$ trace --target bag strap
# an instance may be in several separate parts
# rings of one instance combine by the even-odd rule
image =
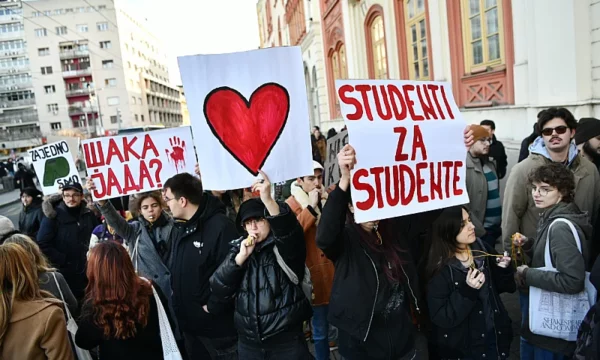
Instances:
[[[139,255],[138,248],[139,240],[141,236],[141,232],[136,238],[134,248],[132,252],[131,257],[134,263],[134,268],[136,273],[138,273],[138,263]]]
[[[58,290],[59,291],[62,302],[63,302],[66,314],[69,320],[72,319],[72,316],[68,308],[68,304],[66,302],[62,291],[56,276],[55,272],[53,272],[51,273],[53,277]]]
[[[277,261],[277,262],[282,269],[286,274],[290,280],[294,285],[298,285],[299,283],[299,278],[285,262],[282,257],[276,245],[275,245],[273,250],[275,254]]]
[[[562,222],[567,223],[573,235],[577,245],[579,251],[582,253],[582,247],[580,238],[577,231],[574,226],[572,222],[564,218],[558,218],[553,221],[550,225],[548,229],[547,236],[547,240],[545,245],[545,249],[544,258],[545,266],[555,269],[552,263],[550,252],[550,230],[553,225],[558,222]]]

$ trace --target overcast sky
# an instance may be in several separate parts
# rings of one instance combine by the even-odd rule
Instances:
[[[150,28],[163,43],[169,58],[169,71],[172,83],[181,84],[176,57],[184,55],[197,54],[209,54],[231,52],[255,49],[259,47],[259,40],[256,10],[256,0],[170,0],[166,1],[150,0],[122,0],[130,7],[135,10],[134,15],[139,18],[145,16],[148,20]]]

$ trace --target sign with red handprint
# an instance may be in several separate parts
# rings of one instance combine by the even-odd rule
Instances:
[[[271,181],[278,182],[313,174],[312,151],[309,131],[310,127],[301,51],[299,47],[282,47],[228,54],[188,56],[179,58],[180,69],[185,90],[204,188],[212,190],[229,190],[249,187],[256,179],[260,169],[268,173]]]
[[[168,129],[151,131],[132,134],[83,140],[82,145],[88,174],[94,181],[97,188],[92,194],[94,200],[100,200],[149,191],[162,189],[163,184],[171,177],[179,173],[188,172],[193,174],[196,162],[190,127],[180,127]]]

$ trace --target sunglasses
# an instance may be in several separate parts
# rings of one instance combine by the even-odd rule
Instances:
[[[568,129],[568,127],[566,126],[557,126],[559,127],[551,128],[545,128],[541,131],[542,135],[547,136],[551,136],[555,130],[556,132],[556,133],[560,135],[565,134]]]

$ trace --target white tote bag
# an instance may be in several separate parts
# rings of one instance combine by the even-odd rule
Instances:
[[[75,336],[77,332],[78,328],[77,324],[71,314],[69,310],[60,286],[57,280],[55,273],[53,271],[52,275],[61,297],[67,317],[67,329],[73,345],[75,351],[75,355],[78,360],[93,360],[91,356],[89,351],[79,348],[75,343]]]
[[[156,291],[153,286],[153,292],[154,296],[157,306],[161,340],[163,350],[164,360],[182,360],[182,357],[180,353],[171,328],[168,318],[161,301]]]
[[[589,280],[590,272],[585,272],[585,286],[583,291],[577,294],[563,294],[549,291],[534,287],[530,287],[529,302],[529,327],[532,333],[568,341],[576,341],[578,330],[585,316],[591,307],[596,301],[596,290]],[[563,222],[569,225],[577,244],[579,251],[582,252],[581,241],[577,232],[573,224],[568,219],[560,218],[553,221],[550,225],[547,238],[544,257],[545,261],[545,266],[537,269],[550,272],[557,272],[556,268],[553,267],[550,255],[550,228],[557,222]]]

